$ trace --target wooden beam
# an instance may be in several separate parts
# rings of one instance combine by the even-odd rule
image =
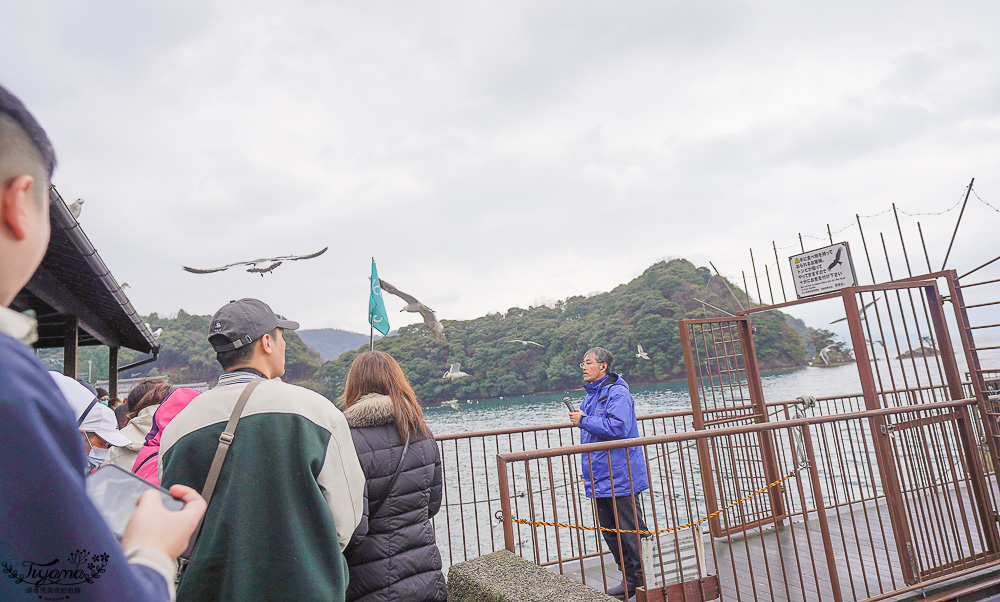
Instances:
[[[112,399],[118,399],[118,357],[119,347],[109,347],[109,364],[108,368],[109,382],[109,394]]]
[[[64,338],[64,357],[63,368],[64,374],[73,378],[77,378],[78,346],[78,321],[74,316],[68,315],[65,317]]]
[[[57,311],[66,316],[75,316],[79,327],[83,328],[103,344],[110,347],[120,345],[116,332],[105,323],[93,310],[88,307],[60,281],[43,268],[39,267],[26,287],[30,292]]]

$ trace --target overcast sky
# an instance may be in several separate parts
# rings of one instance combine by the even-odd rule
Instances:
[[[166,3],[56,0],[7,4],[0,44],[0,82],[24,100],[50,134],[60,162],[53,180],[66,200],[86,199],[80,223],[140,313],[211,313],[233,297],[257,296],[307,328],[332,327],[367,333],[368,277],[372,255],[382,277],[433,307],[441,319],[461,319],[612,289],[664,258],[683,257],[716,268],[735,281],[752,274],[748,250],[753,247],[763,287],[763,262],[775,265],[774,241],[785,270],[802,232],[806,249],[828,244],[826,224],[851,245],[862,284],[871,282],[853,216],[880,214],[894,203],[908,214],[950,212],[935,216],[900,215],[915,272],[927,271],[915,225],[921,221],[934,269],[940,268],[966,186],[974,175],[977,196],[1000,208],[1000,36],[1000,3],[978,2],[489,2],[177,1]],[[948,267],[965,271],[997,255],[1000,214],[972,196]],[[331,249],[318,259],[284,264],[265,278],[239,270],[207,275],[186,274],[180,266],[211,267],[262,256],[309,253],[326,246]],[[878,232],[884,232],[897,272],[905,271],[892,213],[861,221],[884,266]],[[386,298],[393,328],[420,320],[416,314],[395,314],[403,302]],[[838,316],[807,308],[795,312],[817,327]]]

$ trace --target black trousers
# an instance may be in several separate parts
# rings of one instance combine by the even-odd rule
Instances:
[[[595,498],[599,525],[611,529],[648,531],[645,521],[639,496],[627,495],[629,496]],[[629,595],[633,593],[634,588],[645,585],[641,562],[641,550],[638,534],[601,531],[616,562],[621,569],[628,585]],[[616,524],[616,509],[617,511],[617,527]]]

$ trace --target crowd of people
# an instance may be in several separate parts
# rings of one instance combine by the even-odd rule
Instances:
[[[15,95],[0,86],[0,323],[0,420],[9,436],[0,438],[3,477],[0,483],[0,599],[141,600],[445,600],[448,595],[430,520],[442,505],[442,471],[438,448],[410,386],[396,361],[377,350],[361,354],[351,369],[342,413],[333,402],[310,390],[280,381],[286,363],[283,332],[299,324],[278,318],[267,304],[253,298],[230,302],[214,314],[207,336],[224,371],[216,386],[203,394],[155,379],[144,380],[119,404],[87,383],[45,369],[30,346],[38,338],[36,321],[8,308],[40,264],[49,242],[49,188],[56,157],[45,131]],[[105,470],[124,470],[168,490],[184,507],[168,511],[154,486],[140,496],[118,539],[87,494],[87,479]]]
[[[45,369],[30,346],[37,338],[37,321],[8,308],[42,261],[49,241],[49,189],[56,156],[44,130],[16,97],[0,86],[0,420],[7,434],[0,438],[0,599],[143,600],[446,600],[447,590],[431,521],[442,503],[442,467],[438,449],[412,388],[396,360],[381,351],[368,351],[357,356],[348,374],[340,409],[321,394],[280,381],[285,369],[284,331],[299,328],[296,322],[279,319],[267,304],[254,298],[231,301],[215,312],[206,335],[224,372],[215,387],[203,393],[152,378],[139,383],[121,403],[84,382]],[[584,484],[624,581],[607,592],[628,601],[644,583],[641,555],[646,527],[638,494],[648,488],[641,449],[633,447],[582,456]],[[581,365],[587,393],[580,408],[569,415],[585,443],[638,437],[634,403],[625,380],[611,370],[614,356],[598,346],[586,352]],[[116,537],[88,495],[87,475],[112,470],[152,485],[121,518],[124,525]],[[184,503],[180,510],[167,510],[163,501]],[[162,499],[155,486],[166,488],[170,495]]]

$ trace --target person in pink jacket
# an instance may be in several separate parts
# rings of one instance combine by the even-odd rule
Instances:
[[[146,438],[145,443],[140,451],[131,472],[154,484],[159,485],[158,470],[158,459],[161,436],[164,429],[170,421],[201,393],[191,388],[179,388],[168,394],[154,414],[152,427]]]

